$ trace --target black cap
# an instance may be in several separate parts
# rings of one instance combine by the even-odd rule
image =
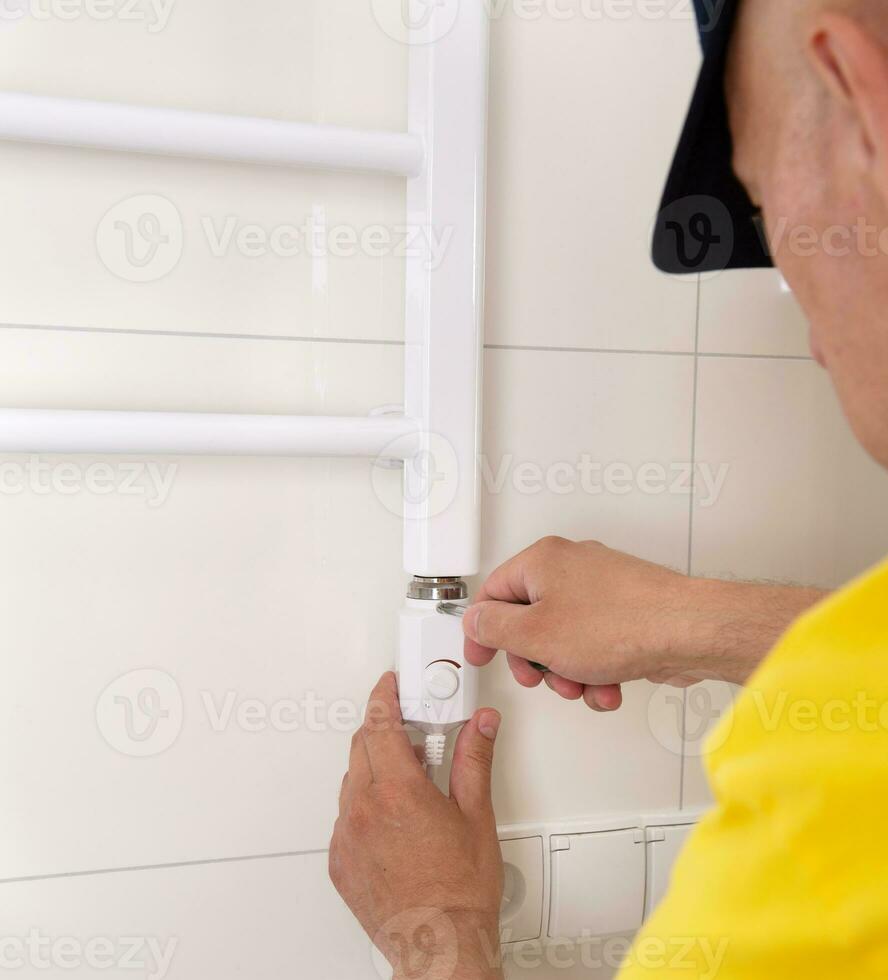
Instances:
[[[671,274],[712,272],[730,268],[760,268],[773,266],[756,208],[734,173],[732,163],[732,141],[728,121],[724,87],[724,73],[730,38],[740,0],[694,0],[704,57],[703,64],[663,197],[654,230],[653,259],[658,269]]]

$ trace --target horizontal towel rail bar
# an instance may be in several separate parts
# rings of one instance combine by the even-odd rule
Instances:
[[[366,417],[333,417],[191,413],[2,409],[0,413],[0,453],[183,455],[312,456],[377,457],[388,459],[408,459],[420,449],[420,430],[417,421],[397,414]]]
[[[0,140],[39,143],[126,152],[220,160],[258,164],[360,172],[413,177],[421,172],[424,156],[422,139],[407,133],[359,130],[336,126],[312,124],[175,109],[149,107],[17,93],[0,93]]]

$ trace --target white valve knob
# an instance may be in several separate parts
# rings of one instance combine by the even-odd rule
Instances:
[[[453,697],[459,689],[460,684],[459,669],[450,663],[435,663],[426,668],[424,680],[425,690],[428,696],[437,700],[445,701]]]

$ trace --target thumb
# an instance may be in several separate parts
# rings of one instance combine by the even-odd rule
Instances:
[[[529,628],[538,612],[534,606],[525,604],[489,600],[476,603],[468,608],[463,619],[463,627],[465,635],[481,647],[494,651],[503,649],[529,660],[534,658],[525,656],[532,644]]]
[[[462,729],[455,746],[450,781],[451,795],[465,815],[472,817],[492,816],[491,777],[495,741],[501,722],[501,716],[494,709],[480,709]]]

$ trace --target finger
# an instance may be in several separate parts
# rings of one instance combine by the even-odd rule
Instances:
[[[464,637],[464,656],[467,662],[477,667],[483,667],[490,663],[495,657],[498,651],[494,649],[484,647],[479,644],[468,636]],[[465,629],[465,616],[464,618],[464,631]]]
[[[539,686],[543,679],[544,674],[530,665],[528,661],[509,653],[507,656],[508,665],[516,681],[523,687],[532,688]]]
[[[475,598],[475,602],[492,600],[525,604],[531,602],[531,597],[526,578],[526,563],[525,559],[530,549],[525,550],[503,563],[490,574],[480,588]]]
[[[349,768],[342,780],[339,801],[340,815],[346,809],[355,790],[367,787],[372,781],[372,776],[362,734],[359,729],[353,736],[351,741],[349,761]]]
[[[546,683],[550,689],[566,700],[578,700],[583,697],[584,691],[584,686],[578,682],[570,680],[554,673],[548,673],[544,675]]]
[[[617,710],[622,706],[622,690],[620,685],[588,685],[583,692],[583,698],[588,707],[594,710],[602,712],[609,712]]]
[[[343,777],[339,797],[339,815],[342,816],[347,806],[347,796],[349,777],[347,772]]]
[[[480,709],[462,729],[455,745],[450,781],[451,796],[465,815],[488,820],[493,820],[493,810],[491,798],[491,775],[495,741],[501,722],[501,716],[494,709]]]
[[[501,565],[490,574],[476,594],[473,603],[463,620],[464,631],[466,635],[464,651],[467,661],[476,666],[485,666],[494,658],[499,648],[493,643],[486,644],[477,638],[474,624],[478,614],[471,611],[479,604],[490,601],[518,604],[526,604],[530,602],[530,594],[526,579],[526,566],[525,557],[530,549],[526,549]],[[467,626],[466,619],[470,620],[471,631]]]
[[[387,672],[380,680],[372,692],[365,719],[361,731],[371,773],[374,781],[386,778],[407,778],[422,773],[403,725],[399,704],[396,678],[392,672]]]
[[[487,600],[470,606],[463,618],[464,633],[481,649],[482,655],[490,650],[505,650],[529,660],[536,660],[541,604],[531,606],[502,601]]]
[[[467,608],[462,620],[462,624],[464,635],[464,654],[467,661],[474,666],[481,667],[485,666],[493,660],[498,652],[498,648],[484,645],[479,638],[479,619],[482,612],[481,604],[490,600],[476,598],[475,603]]]

